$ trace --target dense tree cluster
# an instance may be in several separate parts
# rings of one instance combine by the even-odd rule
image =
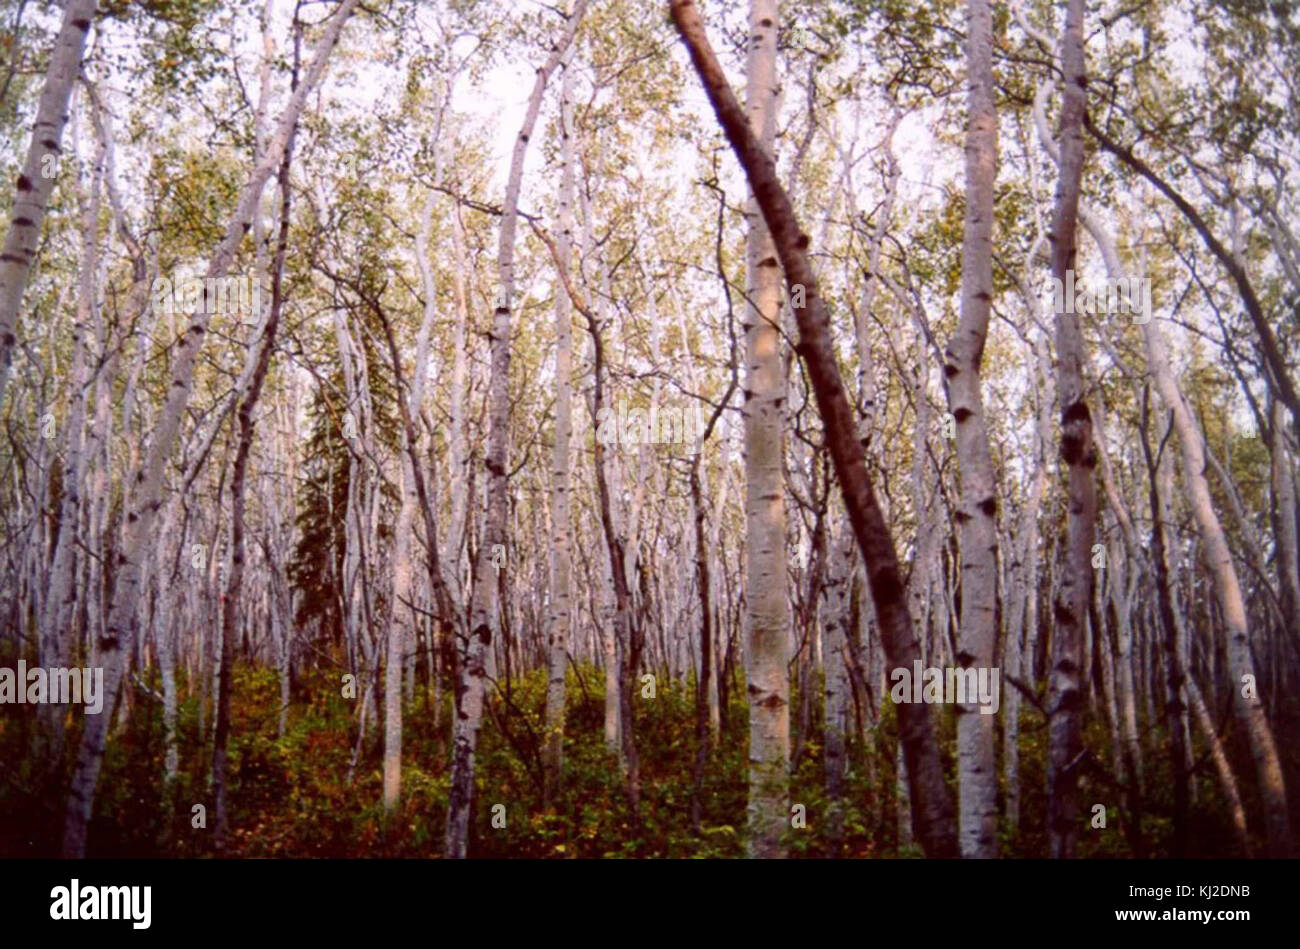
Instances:
[[[1300,399],[1294,376],[1300,341],[1300,10],[1292,3],[930,0],[450,2],[68,2],[8,4],[0,18],[5,250],[0,255],[0,669],[40,669],[40,690],[0,674],[0,854],[1007,856],[1292,855],[1300,777]],[[103,670],[102,712],[55,688],[53,670]]]

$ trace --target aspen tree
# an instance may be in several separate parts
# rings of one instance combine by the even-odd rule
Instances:
[[[1053,605],[1055,635],[1052,641],[1049,698],[1049,806],[1048,827],[1051,857],[1073,858],[1080,826],[1078,792],[1078,759],[1082,749],[1084,642],[1093,573],[1091,562],[1096,515],[1096,493],[1092,475],[1097,461],[1084,382],[1085,353],[1078,313],[1056,313],[1057,384],[1061,409],[1060,455],[1068,468],[1068,536],[1062,586]],[[1076,231],[1083,162],[1082,127],[1085,106],[1083,32],[1084,0],[1068,0],[1061,60],[1063,69],[1063,104],[1060,125],[1060,168],[1050,231],[1052,277],[1064,283],[1076,264]]]
[[[51,52],[26,157],[12,203],[9,226],[3,250],[0,254],[0,405],[3,404],[17,338],[17,318],[41,234],[45,212],[55,181],[57,166],[72,88],[78,76],[86,42],[97,7],[96,0],[67,0],[62,23]]]
[[[572,42],[587,5],[586,0],[578,0],[559,43],[537,71],[521,129],[516,137],[502,210],[497,259],[497,291],[491,335],[491,368],[489,402],[489,434],[485,465],[487,472],[488,504],[470,611],[470,630],[462,664],[462,696],[456,719],[444,852],[447,858],[464,858],[467,853],[475,754],[483,712],[487,653],[492,647],[494,631],[498,629],[495,576],[492,565],[493,550],[505,548],[509,407],[510,327],[514,288],[514,248],[524,157],[540,110],[547,81]]]
[[[960,668],[992,668],[997,635],[997,575],[996,490],[980,378],[992,300],[992,246],[994,191],[998,165],[997,122],[992,66],[993,26],[990,0],[969,0],[967,7],[968,124],[966,146],[966,204],[962,261],[961,319],[945,353],[949,408],[956,422],[956,443],[960,474],[961,502],[956,514],[961,555],[961,610],[957,662]],[[973,696],[957,707],[958,767],[961,855],[983,858],[996,857],[997,788],[994,717],[982,713]]]
[[[558,791],[563,757],[565,694],[569,636],[572,624],[569,489],[572,428],[572,312],[568,293],[555,293],[556,348],[555,353],[556,401],[551,477],[551,585],[548,622],[548,684],[545,714],[545,789],[548,799]],[[573,68],[574,49],[571,44],[564,57],[560,99],[561,171],[558,207],[557,267],[568,269],[572,255],[574,183],[573,110],[574,83]],[[566,12],[572,16],[571,2]]]
[[[173,370],[173,381],[144,464],[133,473],[126,542],[121,553],[112,605],[98,644],[104,669],[105,705],[111,705],[116,699],[135,634],[144,560],[162,502],[164,469],[172,451],[193,384],[195,366],[208,321],[207,305],[190,317]],[[291,97],[262,158],[253,169],[221,241],[208,264],[207,277],[223,278],[232,264],[266,182],[282,162],[291,133],[310,91],[320,82],[328,57],[359,0],[343,0],[313,50],[313,60],[302,83]],[[106,714],[88,718],[69,795],[64,831],[63,854],[67,857],[83,857],[110,717]]]
[[[800,332],[799,354],[808,370],[836,473],[859,547],[866,562],[869,583],[888,659],[893,666],[908,666],[921,655],[905,602],[898,558],[865,465],[865,456],[831,346],[828,315],[807,252],[808,238],[800,228],[787,195],[776,178],[773,160],[756,138],[712,50],[693,0],[672,0],[671,15],[717,117],[746,174],[772,236],[785,271],[788,288],[802,287],[804,306],[794,307]],[[903,755],[913,802],[913,824],[927,855],[952,857],[959,853],[952,801],[945,785],[929,711],[924,704],[905,703],[898,706]]]
[[[756,857],[781,856],[780,836],[788,822],[787,768],[790,751],[789,696],[787,654],[790,620],[786,586],[786,522],[782,460],[782,408],[786,395],[780,346],[780,270],[775,248],[752,192],[747,207],[745,342],[746,366],[744,407],[746,490],[746,592],[745,635],[748,646],[746,673],[750,713],[749,760],[749,855]],[[778,91],[776,71],[777,0],[751,0],[749,16],[746,110],[751,129],[763,149],[770,154],[774,145]]]

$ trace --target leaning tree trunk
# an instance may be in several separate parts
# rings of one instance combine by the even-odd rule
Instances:
[[[119,555],[113,601],[99,644],[100,660],[104,668],[104,699],[106,711],[114,705],[125,670],[127,653],[135,639],[138,603],[145,560],[154,538],[157,515],[162,506],[163,478],[191,393],[197,356],[208,321],[207,306],[190,316],[189,326],[179,341],[168,395],[144,465],[133,473],[130,484],[134,490],[128,506],[126,537]],[[318,84],[328,58],[359,0],[344,0],[317,46],[305,80],[291,98],[261,160],[255,165],[230,222],[208,266],[207,278],[224,278],[247,231],[264,186],[283,160],[291,132],[311,90]],[[84,857],[88,828],[111,715],[105,714],[88,718],[71,787],[64,828],[63,855],[69,857]]]
[[[51,54],[22,173],[18,177],[11,209],[10,226],[0,258],[0,405],[3,401],[15,347],[17,317],[41,233],[43,218],[54,184],[63,130],[66,123],[71,90],[78,76],[86,41],[96,9],[96,0],[69,0],[65,7],[63,21]]]
[[[540,110],[547,81],[572,42],[587,1],[579,0],[562,37],[543,66],[538,69],[522,126],[516,138],[504,202],[498,246],[498,286],[490,344],[489,434],[486,455],[488,504],[473,589],[468,640],[461,665],[462,695],[456,718],[444,852],[448,858],[464,858],[467,854],[475,752],[483,715],[487,653],[499,624],[496,614],[497,583],[491,574],[494,547],[504,549],[507,513],[507,481],[510,393],[509,388],[511,300],[514,288],[514,249],[524,157]]]
[[[1182,453],[1182,474],[1204,549],[1204,557],[1212,570],[1216,595],[1226,629],[1226,649],[1235,716],[1248,739],[1264,808],[1269,854],[1275,857],[1291,856],[1291,835],[1284,779],[1275,743],[1260,693],[1263,684],[1258,682],[1250,645],[1246,609],[1240,584],[1223,528],[1213,508],[1207,479],[1203,438],[1169,364],[1164,339],[1153,319],[1142,325],[1147,352],[1148,365],[1163,400],[1171,410]],[[1254,689],[1247,689],[1247,682],[1255,683]]]
[[[997,632],[997,567],[996,488],[979,377],[992,301],[992,240],[994,191],[997,168],[997,126],[992,69],[992,14],[989,0],[970,0],[968,7],[968,57],[969,111],[966,147],[966,203],[962,265],[962,299],[960,320],[945,353],[949,406],[955,420],[961,496],[956,515],[961,557],[961,612],[957,661],[959,668],[992,668]],[[996,858],[997,789],[994,718],[981,712],[976,695],[956,707],[961,852],[964,857]]]
[[[885,650],[892,666],[910,668],[921,652],[906,605],[898,558],[865,464],[865,451],[857,436],[854,414],[836,363],[829,326],[829,316],[807,253],[809,239],[800,227],[788,197],[777,179],[773,160],[755,136],[710,45],[693,0],[671,0],[671,14],[720,123],[745,172],[772,236],[784,270],[800,333],[798,351],[808,371],[846,507],[864,560]],[[903,751],[912,803],[914,829],[928,856],[956,857],[958,849],[953,803],[946,786],[930,712],[924,704],[902,703],[898,708]]]

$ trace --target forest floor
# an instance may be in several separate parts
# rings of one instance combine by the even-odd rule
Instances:
[[[545,669],[513,679],[508,696],[492,688],[479,746],[470,854],[487,858],[739,857],[744,854],[747,722],[743,693],[736,689],[701,786],[699,828],[693,827],[694,685],[660,679],[654,698],[637,700],[635,729],[642,774],[639,820],[633,820],[617,758],[603,746],[603,672],[587,664],[570,670],[562,790],[548,806],[543,802],[540,746],[545,700]],[[343,697],[333,675],[315,671],[296,683],[285,734],[277,737],[279,686],[274,671],[242,665],[235,670],[232,704],[232,857],[429,857],[441,854],[449,781],[450,696],[446,696],[435,734],[431,690],[421,683],[404,711],[402,802],[388,825],[382,810],[382,732],[372,721],[357,754],[357,701]],[[199,857],[212,855],[209,729],[200,729],[198,698],[178,674],[182,697],[179,726],[180,771],[170,796],[164,786],[165,735],[161,702],[138,686],[125,732],[109,742],[88,852],[91,857]],[[807,741],[798,741],[798,693],[791,700],[797,759],[791,782],[792,822],[785,842],[790,857],[918,857],[920,849],[899,843],[895,767],[896,727],[889,702],[877,729],[867,734],[885,753],[869,753],[863,741],[851,744],[839,839],[831,832],[833,809],[825,790],[820,726],[814,717]],[[0,721],[0,761],[18,762],[18,768],[0,768],[0,857],[55,855],[61,820],[59,781],[34,773],[27,750],[37,718],[9,707]],[[1036,857],[1045,853],[1045,727],[1028,711],[1021,729],[1022,821],[1017,831],[1002,833],[1003,856]],[[1232,856],[1232,838],[1209,766],[1198,762],[1189,856]],[[1132,856],[1132,834],[1124,827],[1119,794],[1100,770],[1084,783],[1087,813],[1095,799],[1107,807],[1107,826],[1082,835],[1080,857]],[[1148,799],[1143,802],[1142,843],[1149,857],[1169,854],[1172,802],[1161,798],[1169,762],[1153,756],[1147,762]],[[951,775],[956,735],[951,713],[941,714],[943,752]],[[1109,745],[1104,723],[1094,718],[1087,745],[1095,750]],[[64,750],[70,766],[75,733]]]

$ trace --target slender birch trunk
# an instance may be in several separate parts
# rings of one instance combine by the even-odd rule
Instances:
[[[1274,737],[1266,715],[1251,651],[1244,599],[1227,540],[1211,501],[1202,435],[1183,396],[1169,363],[1163,336],[1154,319],[1142,325],[1149,369],[1164,402],[1171,410],[1182,453],[1182,476],[1204,549],[1204,557],[1213,572],[1216,597],[1225,626],[1226,650],[1233,697],[1233,710],[1248,740],[1264,807],[1269,854],[1275,857],[1291,856],[1291,833],[1284,779]],[[1254,691],[1245,688],[1247,681],[1257,683]]]
[[[746,584],[745,637],[748,644],[746,672],[750,713],[749,759],[748,852],[751,857],[769,858],[783,856],[780,838],[788,823],[788,763],[790,752],[789,695],[787,645],[790,623],[786,589],[784,485],[782,459],[781,409],[786,395],[780,348],[780,271],[775,248],[752,192],[746,208],[747,225],[746,262],[747,302],[744,321],[746,341],[745,430],[746,497]],[[777,86],[776,68],[777,0],[751,0],[749,20],[746,109],[753,135],[769,155],[775,142]]]
[[[104,154],[104,144],[101,138],[88,176],[89,194],[83,195],[82,236],[82,257],[78,287],[78,301],[73,326],[73,355],[69,375],[69,405],[64,436],[64,469],[58,534],[55,541],[50,572],[50,584],[40,622],[40,654],[43,665],[64,666],[69,664],[74,609],[79,599],[74,583],[76,538],[82,516],[82,492],[86,474],[86,404],[92,373],[90,362],[90,322],[95,305],[98,244],[97,236]],[[61,722],[62,716],[56,715],[54,721]]]
[[[1121,569],[1115,557],[1108,562],[1112,580],[1108,585],[1117,620],[1117,647],[1115,689],[1117,693],[1119,727],[1123,735],[1122,744],[1125,766],[1139,797],[1146,795],[1141,743],[1138,732],[1132,650],[1132,606],[1141,573],[1140,549],[1131,517],[1114,482],[1102,424],[1102,413],[1097,417],[1097,444],[1104,489],[1109,503],[1121,528],[1126,556]]]
[[[800,228],[788,197],[776,177],[773,160],[754,134],[711,47],[693,0],[673,0],[670,12],[715,113],[748,178],[780,256],[800,332],[798,351],[806,366],[826,433],[826,439],[860,551],[863,555],[886,653],[892,666],[911,668],[913,660],[920,660],[920,649],[907,610],[897,554],[865,464],[865,456],[831,343],[828,313],[807,253],[809,238]],[[928,856],[952,857],[958,854],[956,825],[952,801],[946,787],[929,709],[922,703],[900,703],[898,710],[906,770],[912,796],[914,828]]]
[[[1300,646],[1300,543],[1297,526],[1297,497],[1292,463],[1287,448],[1285,405],[1274,399],[1271,415],[1273,432],[1271,450],[1270,478],[1275,509],[1273,520],[1277,542],[1277,569],[1284,622],[1293,641]]]
[[[405,655],[412,649],[416,639],[415,598],[412,563],[412,538],[415,514],[424,493],[421,477],[415,466],[419,456],[417,427],[422,403],[433,324],[437,316],[436,289],[428,260],[433,204],[431,198],[424,210],[421,228],[417,235],[417,260],[425,296],[423,317],[417,336],[416,354],[403,420],[403,436],[407,446],[399,458],[402,475],[402,500],[394,539],[392,593],[387,629],[385,676],[385,716],[383,782],[383,801],[385,814],[391,816],[399,802],[401,786],[402,735],[402,683]],[[404,381],[399,356],[387,319],[381,316],[389,343],[396,379]],[[446,621],[446,605],[440,601],[438,613],[440,624]],[[426,540],[431,549],[437,539],[431,532]],[[435,569],[435,590],[442,571]],[[437,562],[436,551],[431,558]]]
[[[565,720],[565,682],[569,639],[572,623],[569,486],[570,478],[570,445],[572,438],[572,323],[571,302],[567,293],[555,294],[556,352],[556,403],[551,485],[551,587],[548,622],[548,684],[545,713],[545,798],[549,802],[560,788]],[[557,268],[569,269],[572,252],[575,175],[573,139],[573,49],[571,45],[564,57],[560,100],[561,176],[558,204]]]
[[[826,792],[829,801],[828,834],[837,856],[843,839],[844,797],[848,739],[851,733],[850,714],[850,638],[857,633],[850,624],[849,593],[856,561],[852,534],[846,523],[840,531],[830,531],[827,541],[829,560],[824,589],[826,600],[822,624],[825,674],[824,703],[824,773]]]
[[[1150,504],[1153,522],[1152,537],[1152,558],[1155,570],[1158,610],[1164,635],[1166,672],[1165,703],[1166,729],[1169,739],[1174,805],[1173,825],[1174,841],[1172,857],[1181,858],[1186,856],[1189,776],[1186,765],[1187,751],[1181,726],[1181,702],[1183,679],[1183,664],[1179,661],[1183,633],[1181,616],[1176,609],[1174,598],[1176,592],[1171,577],[1167,524],[1170,520],[1167,510],[1167,501],[1172,483],[1161,474],[1168,471],[1168,462],[1152,454],[1146,435],[1146,418],[1144,413],[1142,437],[1148,472]],[[1161,444],[1162,452],[1167,442],[1167,433]]]
[[[172,383],[145,462],[131,477],[132,496],[127,517],[127,538],[120,553],[114,595],[104,633],[99,637],[100,661],[104,667],[105,706],[115,702],[136,632],[136,614],[145,559],[162,502],[164,468],[171,454],[192,389],[195,365],[209,318],[206,305],[190,316],[189,326],[177,344],[178,353],[172,368]],[[262,158],[253,169],[227,229],[208,266],[207,277],[220,280],[228,272],[268,179],[281,164],[292,130],[310,91],[319,83],[329,55],[359,0],[343,0],[314,50],[313,60],[301,87],[292,95]],[[84,857],[87,833],[107,735],[109,715],[88,717],[70,793],[64,829],[63,852],[66,857]]]
[[[416,356],[402,419],[406,450],[401,453],[402,495],[393,557],[392,598],[388,623],[385,680],[384,805],[386,815],[392,815],[400,798],[402,733],[401,681],[406,655],[414,651],[417,636],[411,538],[417,506],[424,516],[429,554],[429,581],[437,609],[438,638],[448,633],[452,623],[450,600],[437,550],[437,539],[432,504],[419,465],[418,431],[433,325],[437,315],[437,289],[429,259],[434,201],[431,197],[426,203],[416,242],[417,265],[425,298],[423,316],[417,336]],[[450,106],[451,89],[449,84],[435,127],[435,181],[442,181],[445,149],[442,139],[443,120]],[[399,385],[403,380],[400,357],[390,323],[377,300],[368,301],[381,319]],[[436,678],[436,669],[431,667],[431,675]]]
[[[78,76],[86,41],[97,7],[96,0],[67,0],[62,24],[51,53],[22,173],[18,177],[11,209],[10,224],[0,262],[0,406],[3,402],[17,339],[17,318],[39,241],[46,208],[53,188],[72,88]]]
[[[498,246],[498,286],[491,337],[491,377],[489,399],[489,434],[485,465],[487,471],[488,507],[475,575],[469,635],[462,662],[462,696],[456,722],[444,853],[449,858],[463,858],[467,855],[475,754],[484,706],[486,656],[499,625],[496,613],[497,585],[490,574],[494,548],[504,548],[506,539],[509,404],[510,320],[514,282],[514,248],[524,157],[540,110],[547,81],[572,42],[586,7],[586,0],[578,0],[561,39],[543,66],[538,69],[522,127],[516,138],[506,190]]]
[[[961,499],[956,515],[961,555],[961,610],[957,663],[961,669],[992,668],[997,635],[997,576],[996,489],[979,375],[992,303],[992,241],[994,192],[998,161],[997,124],[992,69],[992,14],[989,0],[969,0],[967,14],[969,110],[966,147],[967,197],[962,262],[962,303],[959,323],[945,353],[949,406],[956,423]],[[967,701],[956,705],[961,848],[963,857],[996,858],[997,787],[994,718],[980,711],[977,696],[967,695]]]
[[[226,585],[220,644],[221,655],[212,767],[215,820],[214,841],[216,852],[221,855],[227,849],[229,834],[227,766],[230,725],[231,676],[237,641],[236,623],[242,618],[241,599],[246,556],[245,525],[246,477],[254,436],[254,413],[258,403],[274,350],[283,303],[283,275],[290,226],[291,192],[290,173],[296,124],[291,128],[284,146],[278,177],[281,198],[276,253],[271,276],[271,301],[263,324],[263,313],[255,314],[262,329],[256,347],[252,373],[238,408],[237,419],[239,435],[231,483],[230,570]],[[297,85],[299,44],[296,36],[291,84]],[[252,279],[263,280],[261,271]]]
[[[1057,381],[1062,415],[1060,453],[1069,470],[1067,546],[1061,587],[1054,604],[1055,632],[1052,640],[1049,703],[1048,831],[1051,857],[1073,858],[1079,830],[1078,761],[1082,748],[1084,645],[1092,579],[1091,555],[1096,519],[1096,499],[1093,478],[1096,456],[1092,443],[1092,424],[1084,389],[1084,349],[1078,314],[1056,313]],[[1060,168],[1050,232],[1052,277],[1063,283],[1075,268],[1077,222],[1083,163],[1082,125],[1085,106],[1083,32],[1084,0],[1069,0],[1063,42],[1063,104],[1060,125]]]

